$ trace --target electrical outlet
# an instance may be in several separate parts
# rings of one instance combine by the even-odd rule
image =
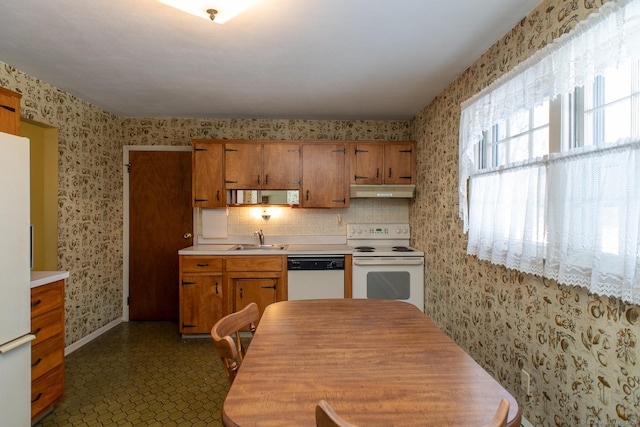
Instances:
[[[523,369],[521,372],[521,389],[526,392],[526,395],[529,396],[530,394],[530,374],[526,371]]]

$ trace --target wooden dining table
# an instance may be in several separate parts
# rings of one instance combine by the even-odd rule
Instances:
[[[288,300],[272,304],[265,309],[244,360],[223,404],[222,415],[225,426],[315,426],[315,405],[324,398],[344,419],[359,426],[481,426],[492,418],[502,397],[510,402],[508,426],[520,426],[521,410],[514,398],[502,386],[416,307],[403,301],[367,299]]]

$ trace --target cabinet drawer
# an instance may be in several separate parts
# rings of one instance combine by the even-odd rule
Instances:
[[[220,258],[203,257],[183,256],[181,260],[182,260],[182,268],[181,266],[183,272],[222,272],[222,259]]]
[[[64,345],[62,335],[57,335],[54,337],[44,341],[32,347],[32,354],[31,367],[32,365],[31,376],[33,381],[55,367],[63,364],[64,360]]]
[[[31,333],[36,334],[36,338],[32,343],[32,347],[56,335],[64,335],[64,330],[63,313],[62,307],[50,311],[31,319]]]
[[[40,286],[31,289],[31,315],[32,319],[37,316],[48,311],[58,307],[62,307],[64,303],[64,281],[58,281],[50,284]]]
[[[262,256],[247,257],[237,256],[227,258],[226,263],[226,271],[240,272],[261,271],[259,272],[268,271],[284,271],[286,263],[286,257]]]
[[[31,415],[32,419],[40,415],[55,403],[62,398],[64,390],[64,371],[63,366],[59,366],[32,382],[31,399]]]

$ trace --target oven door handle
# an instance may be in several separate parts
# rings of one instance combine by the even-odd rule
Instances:
[[[371,266],[394,265],[406,265],[410,266],[415,265],[423,265],[425,261],[421,258],[409,259],[384,259],[376,258],[378,259],[364,258],[353,258],[353,265],[360,266]]]

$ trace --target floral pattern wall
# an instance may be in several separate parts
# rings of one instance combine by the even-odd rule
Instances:
[[[414,139],[418,140],[418,196],[410,206],[409,214],[414,245],[424,250],[426,259],[425,278],[426,313],[462,347],[513,394],[523,409],[523,415],[536,426],[639,426],[640,420],[640,307],[615,299],[589,294],[584,288],[561,286],[552,281],[506,269],[466,255],[467,240],[458,217],[458,136],[460,104],[537,50],[571,29],[607,1],[599,0],[547,0],[540,4],[460,76],[413,120]],[[522,369],[531,375],[530,396],[521,387]]]
[[[123,316],[123,145],[159,145],[188,146],[193,138],[297,140],[409,140],[411,135],[409,121],[327,121],[303,120],[169,119],[119,118],[0,61],[0,86],[21,93],[21,114],[23,118],[44,125],[58,128],[59,145],[58,230],[58,269],[71,272],[66,282],[65,319],[66,323],[65,342],[67,347]],[[345,220],[366,218],[366,211],[382,208],[379,203],[358,202],[349,208],[340,210]],[[407,221],[408,209],[407,203],[394,203],[381,210],[385,218]],[[328,225],[335,223],[334,210],[305,210]],[[327,228],[317,230],[311,222],[308,234],[322,234]]]

